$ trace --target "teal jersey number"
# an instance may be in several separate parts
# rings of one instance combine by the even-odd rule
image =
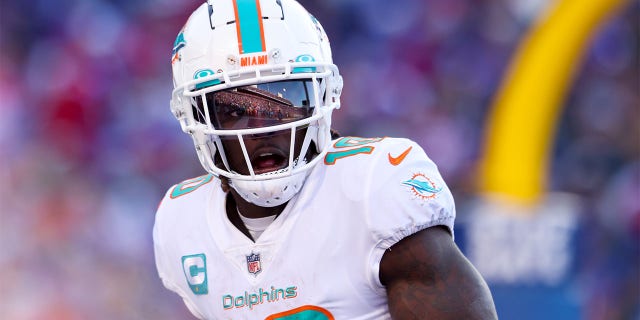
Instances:
[[[290,310],[269,316],[264,320],[335,320],[334,316],[327,310],[321,307],[315,306],[307,305],[301,307]]]
[[[345,149],[326,153],[325,159],[325,165],[334,165],[337,160],[348,157],[360,154],[371,154],[375,148],[371,146],[366,146],[364,145],[375,143],[380,141],[384,138],[367,138],[349,137],[345,137],[335,142],[334,147],[337,149]]]
[[[172,190],[170,196],[173,199],[184,195],[194,191],[200,187],[212,181],[213,176],[210,174],[198,177],[184,181],[176,185]]]

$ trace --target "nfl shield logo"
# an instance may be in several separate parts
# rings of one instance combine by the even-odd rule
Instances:
[[[246,256],[247,262],[248,272],[252,274],[256,275],[261,271],[260,254],[251,253],[250,255]]]

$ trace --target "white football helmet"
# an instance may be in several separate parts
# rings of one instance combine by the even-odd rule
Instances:
[[[171,110],[180,123],[183,131],[191,135],[202,166],[212,174],[229,178],[230,184],[245,200],[260,206],[273,207],[287,202],[300,190],[311,168],[323,159],[331,140],[330,128],[332,111],[339,108],[343,83],[337,67],[333,64],[329,41],[321,24],[295,0],[209,0],[194,11],[177,37],[172,54],[172,65],[174,88],[171,101]],[[288,154],[279,154],[282,168],[265,173],[255,166],[256,158],[273,156],[268,150],[258,156],[249,154],[246,145],[254,139],[283,134],[290,137]],[[229,153],[242,158],[246,168],[239,169],[230,167]],[[238,147],[225,150],[224,143],[228,148],[231,143]]]

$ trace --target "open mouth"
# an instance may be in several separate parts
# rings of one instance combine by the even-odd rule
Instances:
[[[276,171],[287,167],[288,163],[288,159],[285,155],[278,151],[262,151],[255,157],[251,161],[253,168],[255,174],[261,174]]]

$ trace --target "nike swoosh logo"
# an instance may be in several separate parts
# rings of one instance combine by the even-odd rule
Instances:
[[[403,153],[396,157],[393,157],[389,152],[388,157],[388,159],[390,163],[394,166],[396,166],[400,164],[406,157],[410,152],[412,149],[412,147],[410,147],[403,152]]]

